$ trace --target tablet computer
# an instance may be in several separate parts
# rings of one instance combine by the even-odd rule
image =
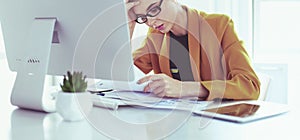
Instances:
[[[245,101],[241,102],[236,102],[224,104],[221,104],[216,107],[217,106],[210,107],[206,107],[208,108],[198,110],[194,110],[193,113],[196,114],[208,117],[224,120],[241,123],[248,122],[265,118],[281,114],[289,111],[289,109],[288,105],[268,102],[254,101]]]

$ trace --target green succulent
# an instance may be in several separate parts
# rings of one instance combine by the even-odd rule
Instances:
[[[64,85],[60,84],[60,85],[63,92],[73,92],[71,93],[78,92],[85,92],[87,88],[86,76],[83,76],[82,72],[73,72],[73,74],[72,75],[70,71],[69,72],[68,70],[67,75],[68,76],[64,75],[63,84]]]

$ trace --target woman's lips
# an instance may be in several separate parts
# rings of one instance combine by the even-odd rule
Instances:
[[[158,30],[163,30],[164,28],[163,24],[160,25],[155,28]]]

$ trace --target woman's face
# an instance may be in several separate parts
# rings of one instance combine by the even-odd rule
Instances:
[[[140,2],[140,4],[134,7],[133,8],[134,13],[137,15],[145,15],[158,12],[157,11],[157,9],[160,9],[160,11],[157,15],[153,17],[149,16],[145,16],[147,17],[147,21],[145,24],[149,25],[148,26],[160,31],[160,32],[165,33],[169,32],[173,26],[176,18],[177,12],[176,6],[176,2],[173,0],[139,0]]]

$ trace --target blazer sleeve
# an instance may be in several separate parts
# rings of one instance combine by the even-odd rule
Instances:
[[[226,70],[225,69],[226,76],[226,80],[221,80],[203,81],[201,82],[202,86],[206,88],[209,92],[209,97],[208,95],[207,100],[212,100],[216,98],[242,100],[254,99],[258,99],[260,90],[260,82],[252,67],[251,66],[250,59],[243,45],[242,41],[239,40],[236,33],[235,34],[234,28],[233,21],[226,16],[226,21],[224,25],[218,29],[217,36],[221,36],[220,39],[221,45],[223,49],[223,56],[225,60]]]
[[[152,67],[151,58],[151,54],[149,50],[149,48],[152,44],[151,39],[149,37],[150,33],[151,35],[151,30],[149,30],[146,38],[140,48],[139,48],[133,52],[133,58],[135,66],[136,66],[142,71],[146,74],[150,72],[153,68]]]

